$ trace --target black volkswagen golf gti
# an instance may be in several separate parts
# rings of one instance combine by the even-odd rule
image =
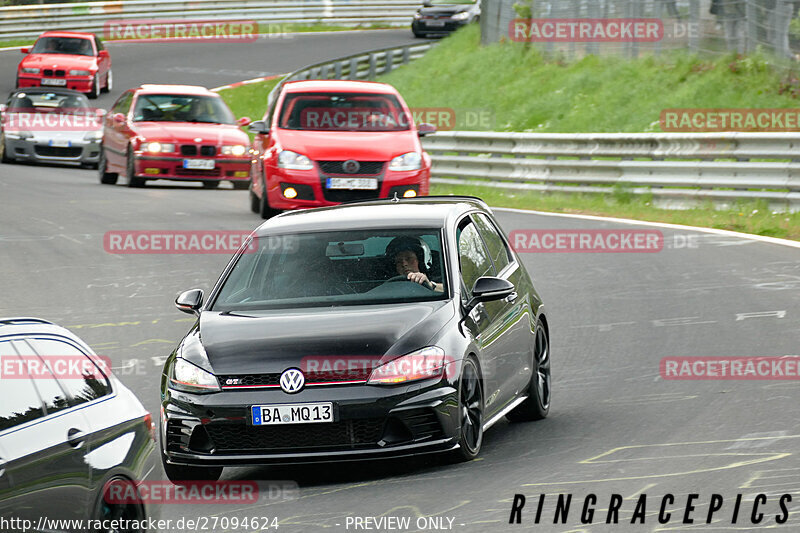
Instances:
[[[551,393],[549,334],[544,308],[525,269],[483,201],[467,197],[429,197],[368,202],[282,214],[261,225],[230,262],[207,298],[197,289],[183,293],[175,300],[178,308],[199,318],[167,360],[162,374],[161,445],[165,471],[171,480],[218,479],[224,466],[364,459],[445,451],[455,460],[472,460],[480,451],[484,430],[506,415],[512,421],[543,419],[548,413]]]

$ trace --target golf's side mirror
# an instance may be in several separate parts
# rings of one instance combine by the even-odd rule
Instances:
[[[175,304],[178,309],[188,314],[199,314],[198,312],[203,302],[203,291],[200,289],[193,289],[184,292],[177,297],[175,301]]]

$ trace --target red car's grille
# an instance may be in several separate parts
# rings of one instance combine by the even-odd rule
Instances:
[[[65,75],[65,71],[61,69],[54,70],[52,69],[44,69],[43,72],[45,76],[49,76],[64,77]]]
[[[376,175],[382,173],[385,162],[375,161],[363,161],[359,163],[359,170],[354,174],[359,175]],[[319,161],[318,163],[322,172],[326,174],[341,174],[350,175],[343,168],[344,161]]]
[[[176,167],[175,175],[186,176],[215,177],[221,176],[221,169],[218,168],[206,170],[202,169],[188,169],[178,166],[180,167]]]
[[[216,155],[216,147],[212,145],[203,145],[198,147],[197,145],[181,145],[180,150],[182,155],[187,156],[195,156],[199,153],[200,155],[212,157]]]

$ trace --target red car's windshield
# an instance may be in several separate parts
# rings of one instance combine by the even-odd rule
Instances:
[[[409,131],[412,120],[404,111],[397,98],[390,94],[366,94],[344,93],[337,94],[305,93],[288,94],[283,103],[278,126],[285,129],[320,131]]]
[[[90,56],[94,56],[94,50],[91,41],[85,38],[59,37],[43,37],[36,41],[30,53],[79,55]]]
[[[137,99],[134,110],[133,121],[184,122],[226,124],[235,124],[235,117],[220,98],[198,95],[150,94],[141,94]]]

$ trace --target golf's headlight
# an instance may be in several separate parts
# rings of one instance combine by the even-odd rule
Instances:
[[[87,76],[91,75],[90,71],[86,70],[70,70],[69,73],[70,76]]]
[[[170,373],[170,387],[177,390],[197,393],[216,392],[220,390],[219,383],[214,375],[181,358],[177,358]]]
[[[427,379],[442,378],[447,363],[444,350],[436,346],[429,346],[397,358],[374,369],[367,383],[373,385],[389,385]]]
[[[454,14],[451,18],[454,20],[458,20],[459,21],[468,19],[470,15],[470,13],[466,11]]]
[[[142,150],[151,153],[169,153],[174,152],[176,146],[172,143],[162,143],[155,141],[142,144]]]
[[[278,166],[282,168],[298,170],[309,170],[313,169],[313,165],[311,161],[307,156],[288,150],[282,150],[278,157]]]
[[[422,18],[422,14],[420,12],[416,12],[413,17],[415,19],[420,19]]]
[[[87,141],[101,141],[103,136],[103,134],[102,130],[97,130],[99,131],[91,131],[87,132],[84,136],[84,140]]]
[[[389,170],[400,171],[418,170],[421,168],[422,158],[420,154],[416,152],[411,152],[395,157],[390,163]]]
[[[27,74],[39,74],[41,69],[37,68],[25,67],[21,69],[21,72]]]
[[[228,145],[222,147],[222,155],[243,156],[247,151],[247,147],[243,145]]]

